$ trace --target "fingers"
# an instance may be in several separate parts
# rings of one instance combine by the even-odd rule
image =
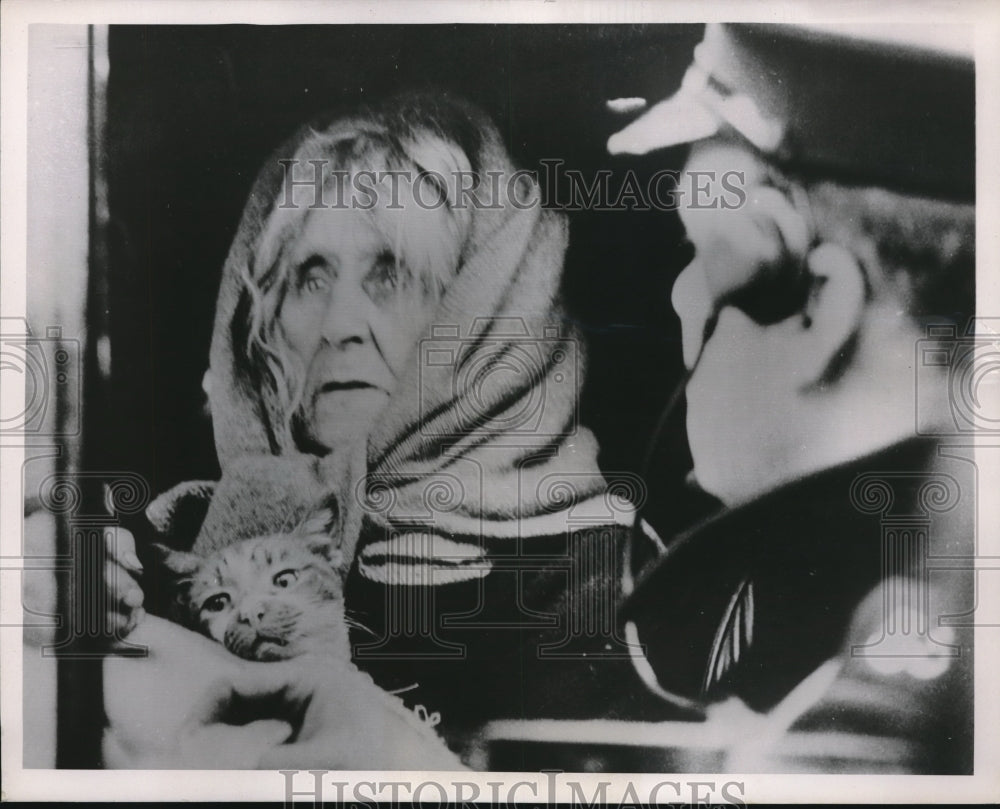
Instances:
[[[143,604],[144,596],[136,580],[129,571],[109,559],[105,566],[105,584],[109,599],[109,606],[114,609],[119,609],[126,611],[135,609]]]
[[[108,601],[107,622],[109,629],[115,636],[120,638],[130,633],[146,614],[142,608],[144,597],[136,579],[142,572],[142,565],[135,553],[135,537],[125,528],[109,527],[103,530],[108,557],[105,568],[105,587]]]
[[[143,607],[144,596],[136,581],[126,569],[108,559],[105,566],[105,586],[107,598],[107,623],[110,631],[117,637],[122,637],[132,631],[145,615]]]
[[[275,719],[263,719],[254,721],[239,727],[242,732],[254,745],[262,750],[281,744],[289,739],[293,731],[292,726],[287,722]]]
[[[182,735],[166,748],[137,749],[121,740],[114,730],[106,730],[102,745],[103,763],[106,768],[153,769],[250,769],[259,767],[262,755],[291,737],[292,726],[280,720],[267,719],[255,721],[242,726],[223,724],[209,724]]]
[[[143,600],[142,593],[136,581],[144,569],[135,552],[135,541],[131,532],[122,528],[109,527],[104,530],[105,543],[108,555],[105,579],[108,592],[113,609],[120,605],[126,609],[134,609],[142,605]]]
[[[328,693],[332,688],[335,693],[349,693],[350,688],[377,689],[369,675],[361,673],[351,664],[319,656],[306,655],[290,660],[262,663],[241,661],[240,669],[231,678],[232,693],[248,699],[267,697],[278,697],[294,709],[304,708],[316,692]]]
[[[126,529],[119,527],[109,527],[104,530],[105,543],[109,557],[137,576],[142,573],[143,567],[135,551],[135,540],[133,534]]]
[[[122,641],[136,630],[146,618],[148,614],[141,607],[128,613],[109,611],[107,615],[107,621],[108,631],[113,637],[112,648],[116,647],[114,641]]]
[[[207,726],[181,742],[188,768],[231,769],[250,769],[257,768],[264,754],[290,737],[292,732],[292,726],[280,720],[266,719],[252,722],[242,726],[219,724]]]
[[[232,680],[232,689],[235,694],[248,699],[279,696],[297,708],[310,697],[315,687],[315,678],[309,667],[302,665],[301,661],[290,660],[277,662],[259,663],[250,663],[242,667]]]

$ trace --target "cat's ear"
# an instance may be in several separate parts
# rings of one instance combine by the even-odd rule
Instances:
[[[339,511],[335,504],[330,503],[310,514],[295,530],[294,535],[304,541],[309,550],[314,553],[319,553],[329,557],[332,545],[332,538],[339,528]]]
[[[178,580],[189,578],[200,568],[205,560],[198,555],[173,549],[159,543],[151,543],[151,548],[158,562],[171,574]]]

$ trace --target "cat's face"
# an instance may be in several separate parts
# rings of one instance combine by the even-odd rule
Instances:
[[[177,581],[174,619],[224,644],[232,653],[251,660],[276,660],[294,657],[305,652],[331,652],[349,659],[348,629],[344,617],[341,576],[336,567],[337,559],[329,557],[330,536],[323,534],[296,533],[257,537],[233,544],[206,558],[170,550],[163,559]]]

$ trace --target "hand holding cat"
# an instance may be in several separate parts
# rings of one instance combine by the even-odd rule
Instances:
[[[263,752],[288,738],[292,731],[291,724],[271,717],[239,725],[226,722],[232,715],[235,694],[233,684],[249,676],[247,669],[257,666],[266,668],[269,664],[249,663],[236,658],[217,643],[163,619],[149,616],[130,634],[129,643],[147,648],[146,657],[107,657],[104,666],[104,703],[109,725],[103,741],[104,766],[113,768],[244,769],[256,767]]]
[[[302,723],[294,742],[270,747],[263,752],[259,766],[266,769],[305,768],[357,770],[385,769],[417,771],[459,771],[467,769],[458,756],[452,753],[433,729],[405,706],[399,698],[384,691],[350,662],[316,655],[306,655],[292,660],[249,667],[234,684],[235,692],[246,699],[279,699],[291,715],[302,716]]]
[[[215,641],[162,619],[150,615],[129,635],[130,644],[147,647],[146,657],[108,657],[104,667],[104,701],[109,725],[103,745],[106,768],[270,769],[283,767],[337,769],[461,770],[466,769],[435,732],[404,705],[399,698],[385,692],[347,660],[309,654],[281,662],[263,663],[240,660]],[[266,718],[240,725],[231,724],[238,706],[252,712],[254,705],[267,705],[271,714],[289,719]],[[283,744],[290,736],[300,717],[301,723],[294,743]]]

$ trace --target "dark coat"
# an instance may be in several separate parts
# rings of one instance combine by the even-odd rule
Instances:
[[[971,765],[971,618],[953,617],[972,612],[975,603],[970,574],[954,568],[971,568],[975,484],[974,465],[941,452],[935,440],[912,439],[860,460],[833,468],[777,489],[744,506],[725,511],[674,540],[640,576],[624,608],[624,617],[634,623],[660,688],[708,704],[734,695],[759,712],[771,710],[824,661],[840,658],[843,677],[854,678],[861,702],[883,692],[892,704],[839,705],[824,719],[811,719],[812,725],[889,736],[902,732],[922,737],[934,750],[921,752],[919,767],[937,771],[961,771]],[[948,676],[927,678],[907,674],[921,654],[942,656]],[[942,748],[927,736],[940,732],[958,740]],[[891,623],[903,611],[927,624]],[[923,700],[916,725],[910,700]],[[896,672],[883,674],[885,660],[897,660]]]

